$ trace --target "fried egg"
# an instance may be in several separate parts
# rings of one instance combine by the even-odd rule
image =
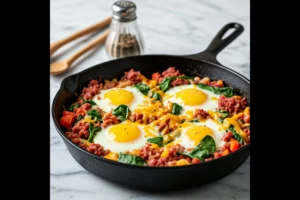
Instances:
[[[224,141],[221,140],[226,133],[225,129],[223,129],[222,125],[209,118],[207,120],[199,122],[185,122],[180,125],[179,126],[180,135],[175,139],[173,143],[175,144],[179,144],[184,147],[185,147],[186,152],[189,152],[198,145],[201,141],[206,135],[210,135],[214,140],[215,141],[217,150],[221,148],[224,144]]]
[[[220,95],[217,95],[212,92],[205,90],[202,89],[193,84],[191,85],[183,85],[174,87],[169,89],[165,94],[163,98],[163,102],[164,106],[167,106],[168,102],[176,103],[183,107],[182,108],[181,115],[185,115],[189,113],[186,112],[192,112],[197,108],[206,110],[215,110],[217,106],[217,99],[218,101]]]
[[[100,108],[106,112],[109,112],[117,107],[122,104],[127,105],[131,111],[135,109],[141,104],[145,104],[145,101],[148,102],[150,98],[146,96],[143,95],[138,89],[133,86],[128,86],[124,88],[113,88],[105,90],[101,90],[101,91],[100,95],[97,95],[93,98],[93,100]],[[97,96],[100,96],[100,100],[99,97]]]
[[[144,125],[131,122],[129,119],[123,122],[115,125],[111,125],[100,131],[96,133],[94,137],[93,142],[103,145],[105,149],[109,149],[113,152],[118,152],[116,153],[127,151],[131,151],[135,149],[139,149],[145,145],[148,139],[159,136],[159,132],[152,127],[148,125]]]

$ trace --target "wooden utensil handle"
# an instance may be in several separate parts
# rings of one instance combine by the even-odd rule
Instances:
[[[111,21],[111,17],[109,17],[100,22],[84,29],[77,32],[76,32],[68,37],[56,42],[52,43],[50,46],[50,56],[57,50],[64,45],[80,37],[97,30],[102,28],[108,25]]]
[[[97,39],[89,43],[83,48],[77,52],[67,59],[67,63],[70,65],[78,58],[86,52],[100,44],[104,43],[108,34],[110,30],[107,30],[101,34]]]

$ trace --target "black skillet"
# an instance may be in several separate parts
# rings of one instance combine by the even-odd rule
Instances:
[[[97,79],[101,76],[102,80],[106,79],[110,80],[114,78],[123,76],[124,72],[132,68],[139,71],[147,77],[151,77],[152,73],[159,71],[162,72],[170,66],[174,66],[186,75],[198,75],[201,77],[207,76],[214,80],[220,79],[230,86],[237,89],[246,96],[249,102],[250,96],[250,82],[247,78],[236,72],[220,64],[216,58],[217,54],[242,33],[244,29],[243,26],[237,23],[229,23],[222,28],[212,41],[206,50],[200,53],[186,56],[162,55],[148,55],[129,57],[110,61],[96,65],[81,72],[67,77],[62,81],[61,86],[53,101],[52,108],[52,115],[56,129],[62,138],[70,153],[79,164],[87,170],[98,176],[122,185],[126,187],[150,191],[160,191],[193,187],[211,182],[219,179],[233,172],[244,163],[249,156],[250,152],[250,145],[246,145],[235,152],[221,158],[195,165],[172,167],[143,167],[130,165],[108,160],[90,153],[73,144],[64,134],[63,130],[59,125],[59,119],[63,110],[63,105],[68,106],[76,100],[75,93],[80,94],[83,87],[87,85],[91,79]],[[224,39],[222,38],[230,28],[235,30]]]

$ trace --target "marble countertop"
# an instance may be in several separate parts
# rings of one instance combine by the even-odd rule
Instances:
[[[219,54],[218,59],[222,64],[235,70],[248,78],[250,77],[250,46],[249,42],[250,32],[250,0],[192,0],[188,1],[176,0],[136,0],[137,8],[138,22],[146,43],[145,54],[162,54],[185,55],[203,51],[215,35],[226,23],[233,22],[241,23],[245,27],[245,31],[231,44]],[[55,130],[51,116],[50,119],[50,191],[52,200],[59,200],[72,199],[76,200],[91,199],[110,199],[114,200],[137,199],[143,200],[158,199],[162,200],[169,199],[176,200],[187,199],[225,199],[250,199],[250,165],[249,159],[236,171],[220,180],[201,187],[180,191],[155,194],[124,188],[97,177],[85,170],[73,159],[56,130]],[[97,22],[111,15],[111,6],[116,0],[107,0],[103,1],[95,0],[50,0],[50,7],[51,11],[50,34],[51,42],[59,40],[73,33]],[[51,104],[63,78],[99,63],[109,60],[103,47],[93,50],[76,62],[71,69],[62,75],[50,77],[50,98]],[[82,48],[87,42],[94,39],[88,37],[76,40],[57,51],[51,59],[51,62],[66,58],[78,49]]]

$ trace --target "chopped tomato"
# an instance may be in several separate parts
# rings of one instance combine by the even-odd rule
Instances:
[[[193,164],[196,164],[202,162],[197,158],[193,158],[192,161]]]
[[[158,80],[161,76],[158,72],[152,74],[152,79],[154,80]]]
[[[76,115],[79,116],[80,115],[85,116],[86,112],[87,111],[82,108],[80,108],[76,110]]]
[[[239,147],[239,142],[236,140],[232,138],[230,140],[230,149],[232,152],[236,151]]]
[[[226,149],[222,152],[222,156],[224,156],[228,154],[230,152],[228,151],[230,150]]]
[[[74,113],[66,110],[64,110],[62,114],[62,116],[68,115],[72,114],[70,115],[74,115]]]
[[[76,115],[72,113],[72,114],[65,115],[60,118],[60,125],[66,128],[70,128],[75,120],[76,119]]]

